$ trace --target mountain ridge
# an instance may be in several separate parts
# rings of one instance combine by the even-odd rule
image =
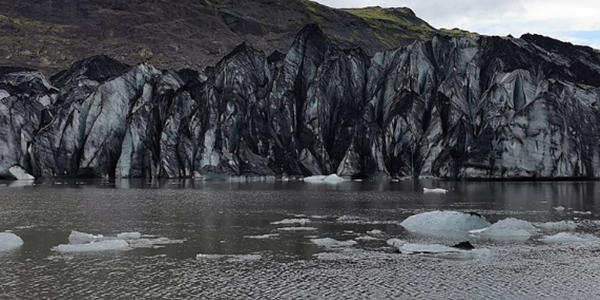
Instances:
[[[359,16],[344,10],[335,9],[307,0],[259,0],[245,1],[223,0],[216,1],[202,0],[145,0],[129,1],[111,0],[89,1],[63,0],[46,1],[28,0],[15,1],[0,0],[0,58],[0,65],[26,66],[52,74],[67,68],[74,62],[95,55],[104,54],[129,64],[148,62],[164,69],[201,69],[212,66],[232,49],[243,42],[267,53],[287,51],[297,33],[308,23],[316,23],[342,48],[361,47],[370,54],[408,44],[416,39],[431,39],[435,33],[444,33],[432,27],[407,8],[385,9],[374,7],[350,11],[359,12]]]

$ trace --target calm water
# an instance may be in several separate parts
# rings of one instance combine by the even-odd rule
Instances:
[[[477,247],[490,248],[492,256],[473,260],[448,260],[423,256],[407,256],[395,253],[385,242],[388,238],[399,238],[411,241],[449,244],[456,242],[410,235],[397,224],[412,214],[438,209],[447,209],[480,213],[492,221],[513,217],[534,222],[573,220],[586,224],[582,230],[600,237],[600,228],[595,228],[590,220],[600,219],[600,182],[462,182],[412,181],[377,183],[365,182],[349,182],[338,185],[307,184],[299,182],[251,183],[184,181],[147,182],[143,181],[95,182],[65,181],[59,180],[24,187],[0,181],[0,231],[11,230],[26,242],[20,249],[0,254],[0,299],[319,299],[465,299],[600,299],[600,248],[598,243],[545,245],[533,240],[523,243],[492,243],[475,241]],[[66,243],[72,230],[109,236],[131,231],[183,241],[161,247],[118,252],[63,254],[53,251],[52,247]],[[343,241],[358,238],[358,245],[336,249],[323,249],[309,239],[327,237]],[[451,190],[447,195],[423,195],[422,187],[440,187]],[[307,224],[271,224],[283,219],[309,219]],[[373,239],[359,239],[375,228],[384,232]],[[556,212],[552,207],[565,206],[565,212]],[[198,254],[221,255],[197,259]],[[286,227],[304,227],[291,231]],[[581,215],[575,211],[592,212]]]

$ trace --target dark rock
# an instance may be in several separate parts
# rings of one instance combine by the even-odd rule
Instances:
[[[476,248],[470,243],[471,242],[465,241],[452,246],[450,247],[456,248],[462,250],[471,250]]]

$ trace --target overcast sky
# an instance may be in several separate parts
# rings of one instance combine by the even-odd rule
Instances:
[[[438,0],[315,0],[323,4],[334,7],[355,7],[374,6],[378,5],[384,7],[409,7],[420,17],[435,27],[454,28],[456,27],[489,35],[506,35],[511,34],[516,37],[528,32],[541,34],[579,44],[589,45],[600,49],[600,0]]]

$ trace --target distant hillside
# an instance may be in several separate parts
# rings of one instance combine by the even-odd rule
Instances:
[[[251,46],[268,54],[275,50],[286,52],[298,31],[309,23],[317,23],[340,47],[360,47],[369,53],[385,50],[407,44],[415,40],[430,40],[435,34],[468,35],[472,33],[455,30],[437,30],[419,18],[408,8],[383,9],[378,7],[359,9],[333,9],[308,0],[252,0],[248,1],[226,0],[97,0],[93,1],[65,0],[42,1],[36,0],[0,0],[0,65],[26,66],[42,70],[50,74],[66,68],[74,61],[97,54],[104,54],[130,64],[147,61],[161,68],[175,69],[186,68],[200,69],[214,64],[236,46],[245,41]]]

